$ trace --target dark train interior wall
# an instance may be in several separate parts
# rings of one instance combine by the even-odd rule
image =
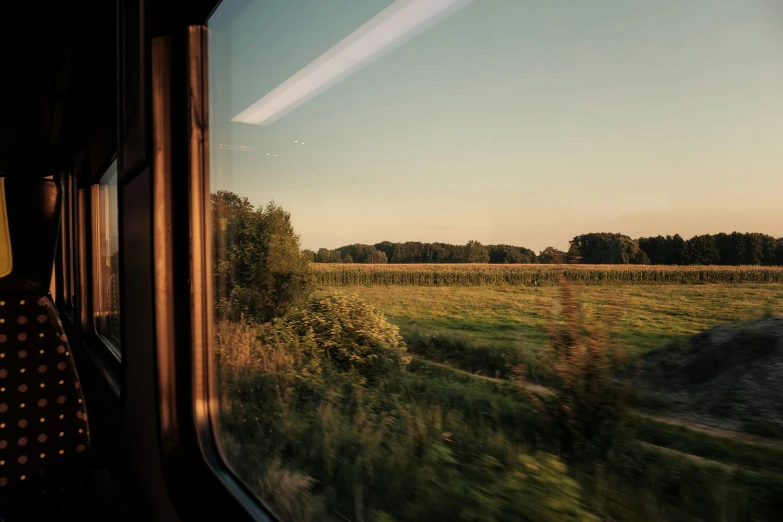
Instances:
[[[0,19],[0,54],[4,80],[0,84],[0,177],[75,177],[77,191],[87,192],[113,161],[119,160],[120,284],[122,327],[122,364],[112,358],[83,321],[83,310],[89,310],[91,270],[84,270],[90,257],[89,231],[85,222],[91,211],[86,207],[80,223],[77,219],[75,235],[82,245],[75,250],[74,303],[58,302],[59,313],[71,343],[88,410],[92,449],[92,466],[103,489],[107,509],[119,514],[119,520],[180,520],[171,500],[171,483],[167,485],[161,455],[159,413],[160,392],[156,361],[152,235],[152,204],[150,66],[151,40],[156,36],[183,34],[187,26],[203,24],[218,1],[196,1],[191,3],[92,0],[74,1],[31,0],[2,4]],[[63,289],[63,271],[55,270],[57,287]],[[139,134],[125,135],[130,127],[142,130]],[[188,484],[176,484],[178,489],[189,489]]]

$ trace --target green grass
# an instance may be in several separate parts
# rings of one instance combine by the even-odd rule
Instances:
[[[535,351],[547,341],[547,309],[558,303],[559,287],[485,286],[357,286],[319,289],[317,293],[337,291],[357,294],[399,327],[414,357],[406,369],[373,386],[357,386],[355,372],[317,371],[307,363],[312,346],[303,340],[292,344],[288,335],[258,337],[258,330],[225,323],[219,340],[227,372],[222,380],[225,397],[223,428],[234,468],[279,510],[289,506],[287,520],[358,520],[363,511],[365,520],[397,520],[459,519],[453,505],[460,505],[466,494],[491,487],[478,504],[483,510],[499,494],[496,486],[518,453],[559,452],[552,425],[535,396],[509,382],[492,378],[510,376],[509,364],[532,364]],[[563,453],[569,475],[581,482],[587,507],[602,520],[645,522],[689,520],[773,521],[783,508],[783,470],[778,449],[753,444],[752,440],[728,440],[686,428],[642,418],[623,425],[607,458],[591,459]],[[637,354],[718,324],[783,312],[783,285],[704,285],[574,286],[577,297],[598,322],[611,305],[624,312],[610,325],[617,340]],[[325,317],[323,335],[337,335],[343,325],[339,315]],[[545,369],[534,369],[533,380],[546,383]],[[377,325],[361,323],[355,331],[377,331]],[[524,500],[529,493],[513,491],[512,499]]]
[[[746,422],[743,427],[743,431],[750,434],[767,438],[783,440],[783,423],[767,419],[753,419],[753,420]]]
[[[768,446],[756,444],[742,440],[709,436],[686,427],[666,424],[642,417],[633,417],[638,439],[642,441],[730,465],[753,471],[783,474],[783,447]]]
[[[625,520],[637,522],[678,521],[777,521],[782,508],[783,476],[769,473],[758,473],[739,468],[733,469],[677,454],[672,454],[631,442],[616,452],[611,461],[596,470],[588,469],[581,479],[592,507],[604,515],[604,520]]]
[[[451,363],[465,370],[495,377],[504,377],[509,373],[508,364],[530,363],[534,350],[545,342],[547,318],[543,308],[553,307],[559,291],[557,287],[433,287],[411,286],[358,286],[332,289],[357,294],[383,313],[400,328],[412,352],[434,360]],[[678,339],[682,339],[718,324],[761,317],[766,313],[783,313],[783,285],[726,285],[592,286],[574,287],[587,312],[600,314],[611,306],[619,306],[622,312],[618,321],[611,325],[616,340],[634,353],[641,353]]]

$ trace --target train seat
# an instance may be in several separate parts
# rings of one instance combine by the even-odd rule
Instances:
[[[89,430],[85,405],[69,344],[50,296],[49,289],[60,223],[61,189],[53,180],[0,178],[0,522],[23,520],[54,520],[84,511],[84,494],[89,475]]]

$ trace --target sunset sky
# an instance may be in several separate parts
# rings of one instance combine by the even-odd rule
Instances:
[[[564,249],[575,234],[600,231],[621,232],[631,236],[756,231],[783,237],[783,4],[777,0],[459,0],[254,0],[242,7],[220,6],[210,21],[211,175],[213,190],[228,189],[262,205],[273,199],[290,213],[306,249],[388,241],[420,241],[506,243],[540,250],[549,245]],[[369,56],[368,60],[319,87],[326,70],[343,71],[348,54]],[[367,47],[383,35],[404,35],[376,53]],[[415,17],[423,9],[435,13],[437,3],[445,9],[417,27]]]

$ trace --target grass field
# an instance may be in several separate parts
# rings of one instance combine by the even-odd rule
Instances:
[[[355,293],[383,312],[394,324],[398,325],[412,352],[443,362],[449,362],[466,370],[491,376],[504,375],[507,362],[529,362],[529,353],[546,340],[546,315],[544,309],[553,307],[559,289],[552,287],[535,288],[525,287],[382,286],[370,285],[346,287],[322,287],[320,291],[333,290]],[[783,314],[783,285],[760,284],[716,285],[614,285],[577,287],[576,291],[587,312],[600,314],[609,307],[616,306],[621,310],[618,322],[610,326],[616,338],[633,353],[639,353],[662,345],[672,340],[691,335],[715,325],[734,321],[761,318],[764,314]]]
[[[540,426],[511,389],[502,385],[510,375],[510,365],[526,364],[529,382],[547,383],[547,369],[535,368],[533,354],[547,342],[547,310],[555,309],[560,290],[555,286],[525,286],[517,284],[433,285],[426,279],[423,284],[378,284],[378,274],[388,274],[389,267],[363,267],[315,269],[323,274],[360,274],[364,283],[321,285],[318,292],[340,291],[356,294],[384,313],[399,328],[411,352],[417,356],[409,370],[421,383],[421,394],[426,396],[430,387],[442,394],[449,390],[449,404],[469,413],[478,423],[493,425],[531,442]],[[588,495],[591,506],[608,520],[709,520],[766,520],[783,488],[783,469],[770,463],[780,458],[781,448],[747,434],[723,432],[687,422],[680,425],[663,417],[636,416],[633,424],[636,437],[606,469],[608,474],[603,480],[595,470],[574,470]],[[586,312],[598,322],[612,306],[620,309],[619,319],[607,325],[616,340],[636,355],[720,324],[783,314],[783,284],[749,283],[746,272],[730,284],[631,284],[631,279],[605,280],[603,284],[574,285],[574,289]],[[460,269],[475,273],[502,272],[504,267],[462,267],[442,267],[458,275]],[[702,279],[722,279],[721,268],[701,268],[692,271]],[[392,267],[400,272],[430,270],[430,266]],[[730,269],[725,273],[743,274],[741,269]],[[716,272],[705,277],[703,270]]]
[[[737,522],[777,520],[783,506],[782,442],[673,417],[663,406],[653,413],[648,403],[627,401],[602,410],[620,412],[626,420],[613,436],[612,452],[604,455],[562,451],[550,410],[542,409],[540,399],[556,401],[570,394],[549,366],[533,357],[540,348],[551,344],[549,315],[566,301],[556,283],[568,268],[525,267],[527,276],[503,266],[314,266],[318,287],[306,311],[283,321],[264,325],[219,321],[216,350],[220,357],[223,415],[221,421],[222,442],[234,470],[287,520],[388,522],[394,520],[484,520],[668,522],[685,520]],[[659,272],[578,266],[570,275],[579,282],[570,288],[590,319],[573,322],[588,331],[598,322],[613,332],[613,339],[636,355],[719,324],[783,313],[783,284],[769,284],[783,271],[749,268],[665,268]],[[412,358],[402,371],[385,370],[365,375],[389,338],[402,345],[387,320],[398,326]],[[526,383],[510,379],[519,364],[526,365]],[[464,513],[483,513],[499,509],[491,518],[464,518]],[[552,454],[562,460],[556,470],[541,455]],[[661,274],[679,274],[677,282],[662,285]],[[356,366],[349,371],[337,367],[348,355]],[[546,479],[541,482],[528,472],[546,470]],[[361,300],[331,295],[335,293],[357,294]],[[577,508],[586,512],[565,519],[566,513]],[[530,274],[547,284],[528,284]],[[307,334],[284,328],[307,326]],[[548,505],[543,515],[529,509]],[[581,416],[593,418],[596,408]]]

